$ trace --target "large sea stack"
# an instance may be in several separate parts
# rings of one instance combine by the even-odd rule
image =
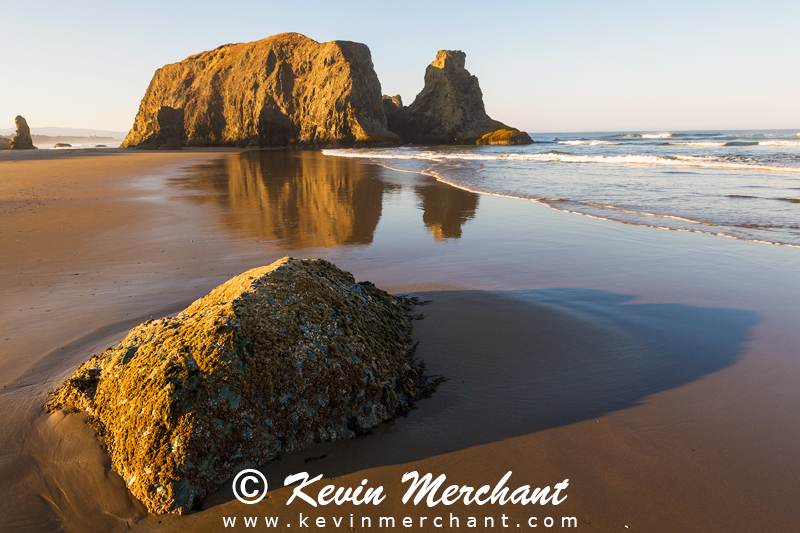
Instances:
[[[466,54],[461,51],[442,50],[437,53],[437,57],[426,69],[424,87],[410,106],[404,107],[399,97],[383,97],[385,112],[389,120],[388,127],[400,135],[404,142],[422,144],[529,144],[533,142],[527,134],[490,118],[486,113],[478,80],[465,69]]]
[[[251,43],[229,44],[157,69],[142,101],[133,126],[123,143],[122,147],[159,148],[175,148],[179,145],[202,146],[278,146],[375,145],[399,143],[399,137],[388,130],[382,104],[380,83],[374,70],[369,49],[365,44],[345,41],[320,43],[296,33],[285,33]]]
[[[412,359],[411,341],[413,300],[390,295],[368,282],[356,283],[352,275],[325,261],[285,258],[265,267],[255,268],[224,283],[175,317],[148,321],[132,329],[120,344],[94,356],[58,389],[48,407],[51,411],[64,408],[87,411],[111,458],[113,468],[123,477],[130,491],[154,513],[185,513],[239,470],[266,464],[280,453],[301,449],[309,443],[347,438],[411,410],[414,401],[430,392],[439,381],[423,377],[423,367]]]
[[[25,118],[21,116],[15,117],[16,132],[9,144],[9,149],[15,150],[36,149],[33,143],[29,127]]]

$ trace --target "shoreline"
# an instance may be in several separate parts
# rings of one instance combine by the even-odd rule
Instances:
[[[391,292],[427,293],[426,319],[415,325],[422,360],[452,379],[407,418],[381,425],[367,437],[315,446],[266,466],[272,488],[281,486],[281,474],[307,470],[333,476],[344,486],[357,486],[363,477],[392,491],[379,514],[423,516],[434,511],[400,503],[399,477],[410,469],[448,474],[448,482],[470,485],[495,482],[512,469],[516,483],[549,484],[570,478],[569,499],[554,512],[580,517],[581,527],[604,531],[630,526],[634,530],[740,530],[754,525],[779,529],[800,520],[792,495],[792,482],[800,473],[794,405],[800,400],[793,384],[800,370],[790,351],[799,345],[792,312],[799,288],[796,252],[783,247],[764,247],[756,259],[751,244],[590,220],[500,197],[473,196],[426,177],[303,152],[227,157],[241,150],[124,151],[116,157],[81,157],[69,168],[34,159],[0,188],[4,245],[10,252],[0,277],[6,299],[0,314],[7,328],[0,367],[6,377],[0,397],[2,441],[0,501],[19,531],[36,531],[54,528],[58,516],[66,530],[212,531],[220,528],[221,516],[250,514],[231,497],[229,484],[206,500],[203,511],[182,517],[145,515],[107,468],[92,433],[75,417],[42,416],[43,397],[83,361],[147,317],[174,313],[228,277],[286,255],[321,256]],[[296,508],[284,505],[292,490],[274,489],[255,514],[276,513],[296,523]],[[258,194],[258,172],[264,168],[296,171],[295,179]],[[528,508],[479,509],[456,505],[447,512],[527,519]],[[330,517],[365,510],[346,506],[302,511]],[[34,220],[40,215],[70,224],[65,231]],[[282,190],[306,191],[307,197],[275,197]],[[64,190],[54,190],[52,180],[69,181]],[[336,191],[350,191],[344,202]]]
[[[342,156],[334,154],[324,154],[334,157],[352,157],[364,164],[371,164],[380,166],[394,171],[416,173],[432,177],[440,182],[462,190],[476,194],[494,196],[531,202],[545,206],[552,210],[620,224],[663,230],[716,236],[746,242],[796,248],[800,248],[799,245],[755,239],[748,239],[718,232],[704,231],[645,224],[614,219],[573,210],[556,208],[550,202],[559,201],[548,198],[539,198],[488,191],[476,188],[472,188],[446,179],[439,173],[420,170],[408,170],[395,167],[377,157]],[[635,213],[649,217],[673,219],[688,222],[694,224],[708,226],[713,224],[687,218],[670,215],[666,215],[641,211],[630,211],[614,206],[604,206],[603,207],[624,212]]]

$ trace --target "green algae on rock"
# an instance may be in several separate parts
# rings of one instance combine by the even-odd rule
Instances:
[[[424,365],[414,361],[411,340],[413,299],[390,295],[368,282],[356,283],[352,275],[323,260],[285,258],[265,267],[253,269],[227,281],[174,317],[148,321],[132,329],[120,344],[90,358],[55,393],[48,410],[67,408],[87,411],[111,458],[113,467],[124,479],[130,491],[154,513],[186,513],[240,469],[266,464],[279,453],[297,450],[310,443],[352,437],[412,409],[414,401],[429,394],[443,378],[423,376]]]

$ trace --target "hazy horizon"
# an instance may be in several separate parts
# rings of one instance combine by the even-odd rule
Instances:
[[[407,106],[422,88],[425,69],[440,49],[460,49],[467,53],[467,69],[479,79],[487,111],[493,118],[530,132],[584,132],[786,129],[800,128],[800,69],[796,69],[796,28],[800,26],[800,5],[782,1],[757,9],[745,2],[680,2],[646,5],[637,2],[553,4],[512,2],[487,8],[482,4],[403,4],[403,9],[375,9],[372,4],[357,1],[344,8],[313,1],[300,12],[287,5],[244,4],[223,11],[210,2],[196,2],[190,12],[179,6],[145,1],[134,6],[93,3],[54,4],[43,10],[38,4],[11,4],[4,8],[3,34],[18,46],[4,58],[9,76],[0,99],[0,129],[12,128],[15,115],[25,116],[32,128],[56,127],[128,132],[155,69],[227,43],[252,41],[293,30],[320,42],[349,39],[369,45],[384,95],[400,94]]]
[[[762,131],[785,131],[790,132],[797,131],[800,137],[800,127],[798,128],[739,128],[735,129],[709,128],[693,130],[671,129],[637,130],[633,129],[586,131],[577,130],[571,131],[542,131],[524,130],[528,133],[535,136],[540,135],[553,135],[596,134],[651,133],[666,133],[713,132]],[[81,137],[98,136],[111,137],[121,140],[127,135],[128,131],[120,131],[100,130],[89,128],[66,128],[49,126],[39,127],[29,125],[32,135],[45,135],[53,137],[60,136],[69,137],[67,136]],[[0,135],[9,136],[14,134],[15,128],[0,128]]]

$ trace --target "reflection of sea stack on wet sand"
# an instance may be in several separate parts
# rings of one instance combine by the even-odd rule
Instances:
[[[284,242],[286,246],[301,247],[331,246],[345,243],[370,244],[381,215],[382,197],[386,187],[380,180],[372,179],[370,172],[356,162],[342,158],[329,158],[312,151],[267,151],[245,153],[227,158],[215,164],[206,165],[190,179],[192,186],[212,191],[211,200],[224,206],[225,224],[240,233],[260,240]],[[199,197],[200,202],[209,197]]]
[[[218,163],[204,165],[190,178],[192,186],[213,191],[212,195],[196,197],[198,201],[212,200],[224,206],[225,225],[242,234],[260,240],[282,242],[288,246],[305,248],[346,244],[368,244],[372,242],[383,211],[384,196],[394,189],[377,175],[372,168],[358,163],[351,158],[331,158],[312,151],[254,151],[230,157]],[[460,237],[462,225],[473,217],[480,198],[477,194],[454,188],[426,177],[413,186],[414,193],[419,199],[423,222],[437,241]],[[399,173],[406,180],[417,175]]]
[[[67,406],[87,411],[110,454],[113,466],[136,497],[155,513],[185,513],[194,508],[207,494],[243,468],[266,464],[280,453],[299,450],[311,443],[352,437],[408,411],[435,388],[440,378],[429,381],[422,373],[424,367],[413,361],[410,347],[413,300],[392,296],[368,282],[356,283],[352,276],[325,261],[285,258],[266,267],[256,268],[226,282],[173,318],[148,321],[133,329],[119,345],[91,358],[59,389],[49,407],[52,411]]]

